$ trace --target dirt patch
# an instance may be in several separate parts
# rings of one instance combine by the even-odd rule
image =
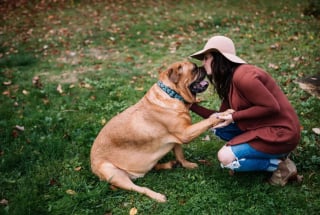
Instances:
[[[64,71],[60,74],[54,75],[50,74],[50,72],[45,72],[38,75],[42,76],[46,76],[48,81],[52,82],[67,83],[75,83],[79,81],[78,77],[82,74],[99,71],[101,70],[101,65],[81,66],[81,62],[85,60],[89,61],[90,60],[95,60],[102,61],[109,60],[118,53],[114,50],[106,50],[102,48],[92,48],[86,51],[70,51],[68,50],[64,52],[56,59],[57,63],[67,64],[75,66],[80,65],[73,70],[68,71]]]

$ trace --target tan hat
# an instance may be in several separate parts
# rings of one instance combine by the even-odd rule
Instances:
[[[223,36],[213,36],[208,40],[203,49],[189,56],[199,60],[203,60],[205,54],[214,51],[218,51],[228,59],[233,62],[238,63],[247,63],[236,55],[236,52],[235,47],[233,42],[230,38]]]

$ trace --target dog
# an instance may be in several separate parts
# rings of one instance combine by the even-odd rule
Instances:
[[[178,163],[184,167],[190,169],[196,168],[199,165],[186,160],[183,153],[182,144],[188,143],[210,128],[222,122],[215,117],[210,117],[192,125],[189,107],[197,101],[196,94],[205,91],[208,86],[208,82],[204,80],[206,73],[204,69],[196,66],[196,64],[187,61],[174,63],[165,70],[160,72],[158,82],[152,86],[140,101],[112,118],[101,130],[93,143],[90,156],[92,172],[98,176],[101,180],[105,180],[114,186],[122,189],[135,191],[145,195],[159,202],[166,202],[166,196],[156,192],[148,188],[139,186],[133,183],[132,180],[143,176],[153,168],[158,169],[170,169],[175,165],[176,161],[171,161],[164,164],[157,164],[160,159],[170,151],[173,150]]]

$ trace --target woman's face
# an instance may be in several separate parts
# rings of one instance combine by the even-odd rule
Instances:
[[[213,73],[211,65],[213,60],[213,56],[209,53],[207,53],[206,55],[205,53],[204,59],[202,61],[203,66],[205,69],[207,73],[207,75],[212,75],[212,71]]]

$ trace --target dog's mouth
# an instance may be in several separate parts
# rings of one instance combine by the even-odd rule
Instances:
[[[202,67],[196,67],[196,69],[195,69],[198,74],[197,76],[198,76],[196,80],[189,86],[189,88],[192,94],[195,95],[198,93],[202,93],[203,92],[207,89],[209,85],[208,81],[206,81],[204,80],[206,76],[206,72],[204,68]]]

